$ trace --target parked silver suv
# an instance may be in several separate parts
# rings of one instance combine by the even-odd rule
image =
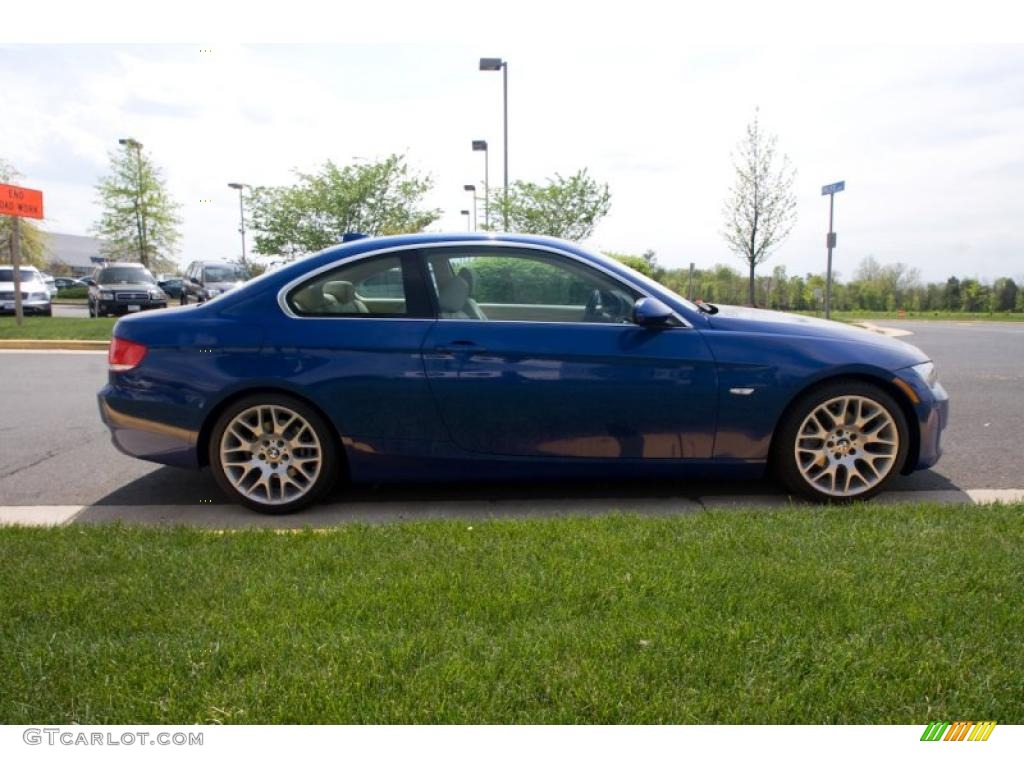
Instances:
[[[39,270],[31,266],[20,266],[19,273],[23,312],[27,314],[52,315],[51,295],[45,282]],[[14,276],[14,269],[12,265],[0,265],[0,313],[13,313],[15,309]]]

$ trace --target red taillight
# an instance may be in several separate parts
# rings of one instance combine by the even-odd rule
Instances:
[[[147,347],[140,343],[114,337],[110,345],[108,355],[109,370],[116,372],[123,372],[135,368],[143,359],[147,351]]]

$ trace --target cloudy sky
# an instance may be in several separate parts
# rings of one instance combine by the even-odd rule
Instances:
[[[578,45],[540,46],[524,38],[492,47],[460,44],[272,45],[196,45],[0,45],[0,71],[21,73],[0,80],[0,102],[5,128],[0,155],[22,170],[25,185],[45,190],[49,230],[84,235],[98,216],[94,187],[120,137],[135,136],[160,164],[185,219],[179,260],[237,256],[237,195],[226,183],[288,184],[292,169],[311,170],[328,157],[340,163],[401,152],[435,183],[427,203],[445,210],[438,229],[461,230],[469,198],[461,186],[483,180],[483,157],[469,146],[476,137],[491,142],[491,182],[501,183],[501,75],[477,70],[479,56],[501,56],[509,61],[511,178],[536,180],[585,167],[612,188],[612,209],[588,244],[603,249],[637,253],[651,247],[666,265],[739,263],[720,237],[722,203],[731,179],[730,152],[756,109],[797,169],[799,224],[768,265],[785,264],[791,273],[824,270],[827,205],[820,186],[843,178],[848,189],[836,198],[837,270],[849,276],[864,256],[916,266],[927,280],[950,275],[1024,275],[1024,46],[880,46],[827,48]]]

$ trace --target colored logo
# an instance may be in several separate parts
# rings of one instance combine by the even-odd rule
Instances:
[[[970,721],[956,721],[951,723],[947,721],[932,721],[926,727],[920,741],[987,741],[997,723],[993,721],[974,722]]]

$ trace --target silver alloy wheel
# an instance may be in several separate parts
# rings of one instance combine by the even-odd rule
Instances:
[[[322,471],[323,453],[319,438],[310,423],[292,409],[277,405],[260,405],[246,409],[234,417],[225,428],[220,443],[220,461],[224,474],[235,489],[246,498],[259,503],[272,505],[289,503],[302,497],[312,489]]]
[[[845,497],[857,495],[874,488],[890,474],[899,451],[899,431],[892,415],[886,408],[871,398],[853,395],[832,398],[816,406],[804,420],[798,431],[794,448],[797,467],[807,483],[818,491],[833,497]]]

